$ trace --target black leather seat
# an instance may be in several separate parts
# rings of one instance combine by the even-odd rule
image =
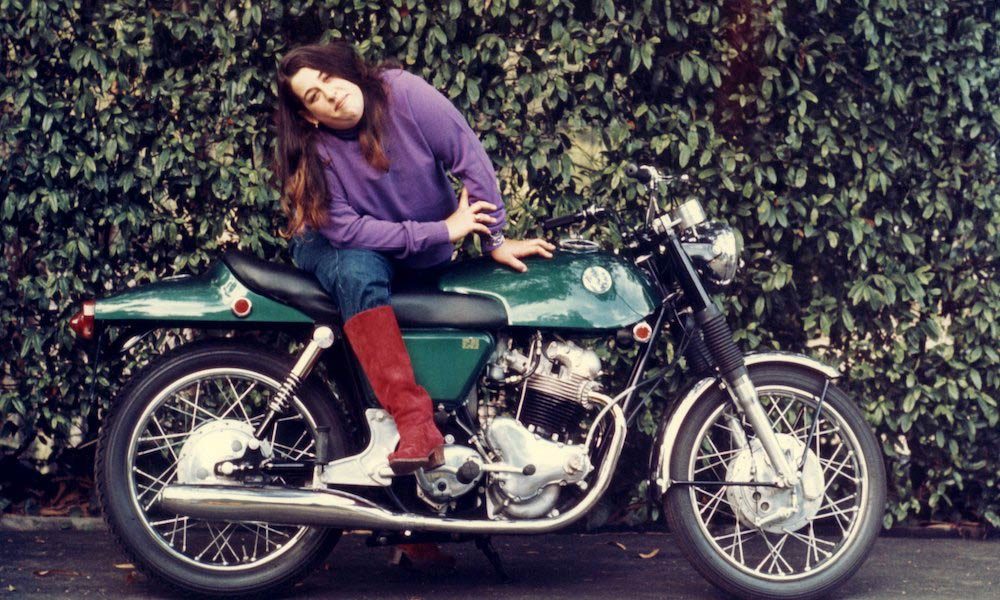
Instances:
[[[243,284],[256,293],[296,308],[320,323],[333,324],[341,322],[340,311],[312,274],[289,265],[269,262],[239,251],[223,252],[222,260]],[[508,321],[506,311],[502,304],[492,298],[449,293],[424,289],[403,289],[392,293],[391,304],[402,328],[432,328],[439,327],[485,329],[496,329],[506,326]]]

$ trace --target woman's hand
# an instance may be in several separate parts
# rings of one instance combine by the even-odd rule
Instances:
[[[470,206],[467,189],[463,187],[460,196],[458,209],[445,220],[450,241],[454,243],[459,241],[472,232],[490,235],[490,231],[487,225],[495,223],[497,219],[487,214],[482,214],[481,211],[491,212],[497,210],[497,207],[490,203],[480,200]]]
[[[522,273],[527,271],[527,267],[520,259],[528,256],[535,255],[551,258],[554,245],[540,238],[526,240],[516,240],[508,239],[490,253],[491,257],[497,262]]]

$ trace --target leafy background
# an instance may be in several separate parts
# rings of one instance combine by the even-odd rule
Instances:
[[[37,483],[64,476],[89,457],[100,414],[118,386],[122,360],[102,361],[95,381],[85,345],[75,341],[66,324],[82,299],[208,265],[215,250],[235,246],[274,260],[290,260],[275,228],[281,217],[269,173],[275,60],[296,44],[341,37],[355,41],[368,58],[394,57],[441,89],[469,117],[500,173],[514,234],[530,234],[539,218],[596,202],[635,207],[637,189],[623,177],[622,162],[643,160],[692,177],[690,192],[744,233],[746,267],[726,305],[742,347],[799,350],[844,366],[853,392],[884,441],[891,486],[886,522],[968,519],[1000,526],[998,399],[1000,202],[997,198],[1000,72],[1000,10],[994,2],[935,0],[678,0],[654,2],[488,0],[472,3],[330,1],[100,2],[93,0],[0,0],[0,237],[0,412],[3,416],[0,505],[26,496],[12,474],[39,473]],[[600,519],[641,524],[658,516],[643,498],[640,470],[662,402],[652,402],[627,450],[634,470],[619,478]],[[682,374],[673,371],[663,394],[677,388]],[[600,229],[587,233],[613,243],[613,232]]]

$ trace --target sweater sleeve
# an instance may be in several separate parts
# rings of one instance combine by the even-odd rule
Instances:
[[[492,234],[500,233],[506,224],[506,213],[494,168],[480,141],[458,109],[442,94],[427,82],[415,75],[408,74],[407,97],[410,109],[418,128],[437,160],[462,181],[468,191],[470,200],[484,200],[498,207],[490,213],[497,221],[489,227]],[[481,240],[484,253],[496,248],[485,235]]]
[[[429,222],[406,221],[396,222],[378,219],[369,215],[360,214],[346,199],[336,175],[328,166],[324,171],[329,195],[328,222],[319,231],[337,248],[359,248],[385,252],[396,258],[404,259],[434,246],[450,242],[447,227],[443,221]]]

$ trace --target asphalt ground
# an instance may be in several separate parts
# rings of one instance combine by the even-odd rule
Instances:
[[[617,597],[626,598],[718,599],[723,597],[686,562],[670,534],[607,533],[590,535],[507,536],[493,540],[513,581],[501,584],[485,556],[471,543],[442,545],[443,549],[456,558],[456,567],[446,574],[431,574],[391,564],[392,548],[367,548],[364,535],[345,535],[324,565],[281,597],[292,598],[413,599],[518,598],[576,599]],[[161,586],[132,570],[106,531],[0,531],[0,598],[174,598]],[[1000,597],[1000,541],[898,538],[880,537],[868,562],[832,598],[980,599]]]

